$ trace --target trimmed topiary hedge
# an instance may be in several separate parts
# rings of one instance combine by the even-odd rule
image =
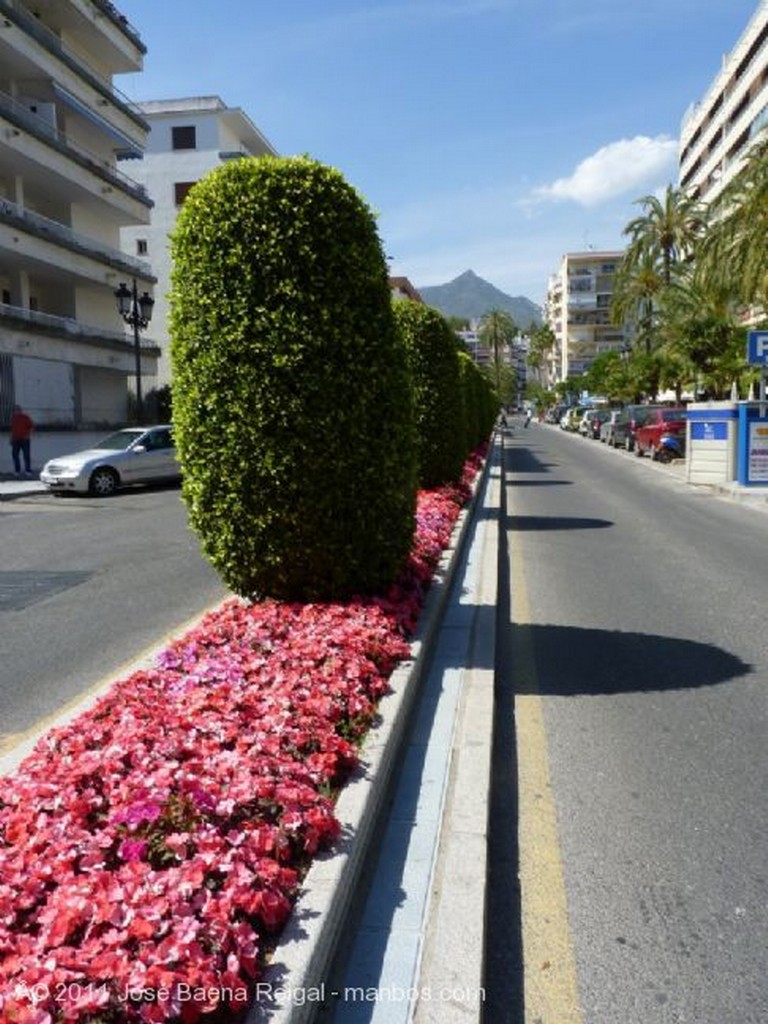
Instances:
[[[265,157],[231,162],[214,171],[190,190],[174,230],[171,311],[174,428],[183,472],[183,496],[205,552],[226,583],[238,594],[304,600],[337,598],[379,589],[394,580],[409,550],[415,521],[416,454],[411,387],[403,344],[395,327],[385,261],[372,212],[340,173],[310,159]]]
[[[439,311],[423,304],[406,299],[397,299],[393,304],[396,322],[407,349],[409,365],[412,375],[419,457],[419,479],[422,487],[431,488],[459,478],[466,453],[466,433],[464,401],[460,376],[459,353],[455,333]]]
[[[480,444],[487,440],[494,424],[498,405],[491,384],[468,353],[459,351],[461,385],[464,397],[466,433],[465,438],[466,453],[470,452]]]

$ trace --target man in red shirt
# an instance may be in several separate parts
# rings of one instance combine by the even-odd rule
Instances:
[[[23,457],[26,476],[31,476],[31,435],[35,425],[32,420],[18,405],[14,405],[12,413],[11,422],[11,444],[14,467],[17,476],[21,476],[21,458]]]

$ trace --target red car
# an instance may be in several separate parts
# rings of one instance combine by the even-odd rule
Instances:
[[[661,450],[661,439],[663,435],[667,434],[679,437],[684,443],[686,427],[686,410],[681,407],[657,407],[652,409],[642,423],[638,425],[635,436],[635,454],[641,458],[647,451],[653,460]]]

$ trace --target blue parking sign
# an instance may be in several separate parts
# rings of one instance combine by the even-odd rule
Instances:
[[[748,364],[765,366],[768,365],[768,331],[764,331],[750,330],[747,335],[747,360]]]

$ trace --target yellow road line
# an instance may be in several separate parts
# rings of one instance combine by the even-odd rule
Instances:
[[[557,824],[557,818],[550,777],[546,730],[541,699],[537,692],[537,678],[531,635],[525,627],[532,623],[519,535],[510,532],[512,620],[518,627],[514,654],[515,672],[524,684],[525,693],[517,696],[515,702],[519,781],[519,844],[524,966],[525,1024],[583,1024],[578,988],[575,958],[568,919],[566,893]]]

